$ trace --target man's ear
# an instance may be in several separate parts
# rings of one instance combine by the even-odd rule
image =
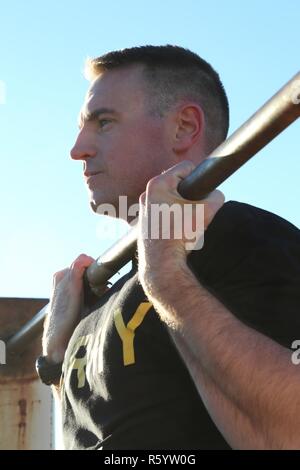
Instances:
[[[173,151],[178,155],[189,151],[194,145],[202,140],[202,144],[204,144],[204,126],[205,128],[204,114],[200,106],[193,104],[184,104],[177,111],[175,119],[175,126],[173,140]]]

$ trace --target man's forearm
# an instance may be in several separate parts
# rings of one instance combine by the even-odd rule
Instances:
[[[300,400],[299,396],[300,386],[299,372],[291,361],[291,353],[270,339],[244,325],[215,298],[201,286],[188,267],[172,270],[172,282],[165,276],[159,275],[159,279],[146,283],[147,294],[163,321],[169,325],[171,335],[186,364],[204,402],[211,416],[229,444],[235,448],[300,448]],[[159,285],[159,292],[154,286]]]
[[[187,365],[191,376],[197,388],[203,402],[208,410],[211,417],[222,434],[232,448],[241,449],[266,448],[265,443],[261,436],[256,430],[251,418],[245,413],[221,391],[219,387],[203,369],[199,360],[192,355],[181,336],[173,330],[171,330],[171,335],[184,361]]]

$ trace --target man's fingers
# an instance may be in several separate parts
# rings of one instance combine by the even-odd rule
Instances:
[[[167,170],[160,175],[153,178],[149,181],[145,192],[140,197],[140,204],[141,212],[144,213],[148,205],[153,203],[158,204],[164,202],[168,203],[169,202],[183,204],[192,202],[181,197],[177,190],[179,182],[191,174],[195,167],[194,163],[189,160],[185,160]],[[211,193],[203,200],[193,201],[194,204],[204,204],[205,208],[204,215],[204,225],[207,227],[217,212],[222,206],[224,204],[225,198],[221,191],[216,190]]]
[[[87,255],[83,254],[81,254],[71,265],[70,270],[71,274],[75,279],[79,279],[81,280],[85,271],[95,260],[95,259]]]
[[[93,258],[85,254],[81,254],[76,258],[70,266],[69,268],[66,268],[57,272],[53,275],[53,285],[56,286],[63,279],[69,274],[73,275],[77,278],[82,278],[84,271],[96,260]]]
[[[70,268],[72,270],[79,270],[84,269],[91,265],[95,260],[95,259],[85,254],[82,254],[78,256],[71,265]]]
[[[170,168],[162,173],[162,174],[155,177],[150,180],[147,185],[146,192],[148,195],[161,193],[161,191],[172,190],[170,191],[176,190],[178,185],[180,181],[187,177],[195,168],[194,163],[188,160],[185,160]]]
[[[212,192],[202,201],[205,205],[204,214],[204,219],[205,217],[204,224],[206,228],[210,223],[218,211],[223,205],[225,200],[225,196],[222,192],[218,190],[215,190]]]
[[[187,177],[196,167],[194,163],[189,160],[185,160],[175,165],[169,169],[165,172],[162,174],[167,176],[169,175],[181,180]]]

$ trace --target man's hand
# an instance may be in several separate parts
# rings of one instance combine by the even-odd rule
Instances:
[[[56,272],[53,277],[53,287],[48,312],[45,323],[43,338],[43,354],[47,356],[50,361],[54,363],[63,362],[64,354],[70,338],[79,321],[81,308],[83,307],[83,276],[86,268],[92,264],[95,259],[82,253],[72,264],[69,268]]]
[[[224,195],[219,191],[214,191],[205,199],[201,201],[192,201],[184,199],[180,196],[177,190],[178,184],[194,170],[195,166],[192,162],[186,160],[174,166],[162,174],[150,180],[144,193],[140,196],[139,232],[138,241],[139,263],[139,273],[140,279],[146,293],[156,294],[159,296],[160,292],[178,270],[188,270],[186,260],[188,252],[187,245],[189,241],[186,237],[184,227],[191,227],[193,232],[197,227],[196,218],[197,206],[204,205],[204,220],[200,227],[201,233],[197,233],[197,238],[202,237],[204,231],[224,202]],[[170,235],[169,239],[155,239],[151,238],[151,231],[153,227],[153,223],[159,223],[151,217],[151,211],[154,204],[166,204],[169,206],[176,204],[179,211],[176,216],[178,223],[178,218],[182,214],[181,229],[182,236],[181,239],[174,238],[174,223],[171,223]],[[185,210],[188,204],[190,207],[190,211]]]

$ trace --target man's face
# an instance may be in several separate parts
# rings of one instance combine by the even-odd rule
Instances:
[[[141,69],[137,67],[132,67],[104,72],[92,84],[87,94],[80,116],[80,131],[71,153],[72,159],[84,161],[84,174],[90,197],[90,203],[95,211],[100,204],[111,203],[118,210],[118,195],[128,195],[128,206],[137,202],[140,194],[145,190],[147,183],[150,179],[175,163],[171,145],[169,141],[167,119],[150,115],[148,111],[147,99]]]

